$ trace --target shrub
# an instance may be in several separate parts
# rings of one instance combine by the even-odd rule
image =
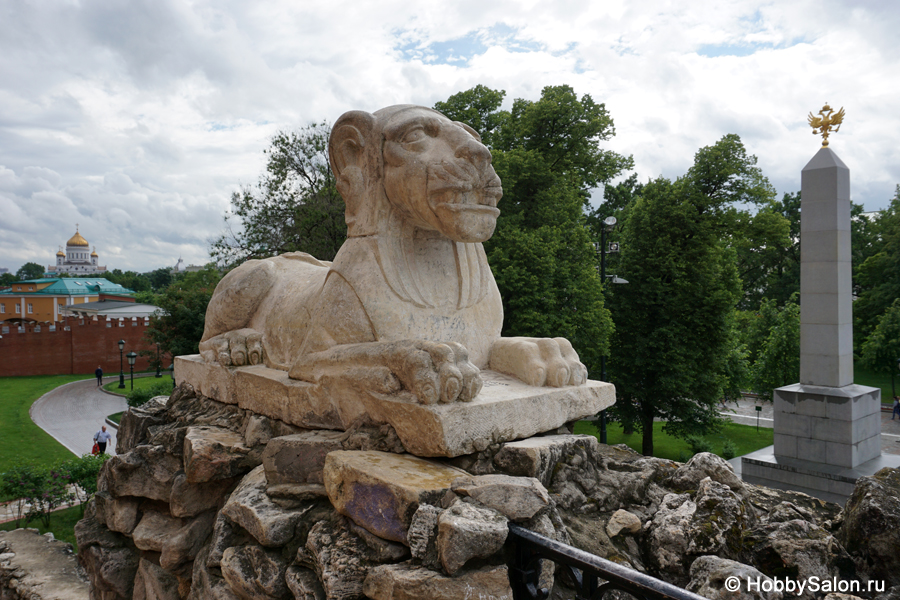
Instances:
[[[729,440],[725,440],[722,447],[722,456],[725,460],[729,460],[733,458],[737,455],[737,447],[733,441]]]
[[[712,444],[704,438],[696,435],[692,435],[685,438],[685,440],[693,454],[704,452],[712,452]]]
[[[144,404],[154,397],[159,396],[169,396],[172,390],[171,382],[167,380],[162,380],[155,383],[148,388],[143,388],[135,389],[129,392],[126,397],[127,404],[131,407],[138,407]]]

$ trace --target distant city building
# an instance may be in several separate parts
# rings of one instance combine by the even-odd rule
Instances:
[[[58,322],[64,317],[66,308],[70,306],[96,302],[107,299],[134,303],[131,290],[102,278],[43,278],[14,282],[9,289],[0,290],[0,321],[27,322]]]
[[[201,271],[205,267],[194,265],[189,265],[185,266],[183,260],[180,256],[175,266],[172,270],[174,273],[195,272]]]
[[[0,267],[0,275],[4,274],[9,273],[9,269],[8,268]]]
[[[99,257],[95,247],[90,251],[90,246],[86,239],[78,232],[78,227],[76,223],[76,233],[67,241],[65,252],[60,248],[56,255],[56,264],[48,267],[46,272],[52,276],[66,274],[80,276],[107,272],[107,266],[99,266]]]

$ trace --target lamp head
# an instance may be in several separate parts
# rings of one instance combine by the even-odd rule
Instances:
[[[124,340],[120,340],[118,343],[118,346],[121,352],[123,350],[125,345],[125,341]]]
[[[138,355],[133,350],[126,355],[128,362],[130,366],[134,366],[135,362]]]

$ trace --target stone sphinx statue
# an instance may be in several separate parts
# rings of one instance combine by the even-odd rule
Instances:
[[[260,365],[288,372],[291,379],[343,389],[363,389],[379,394],[411,392],[421,404],[468,402],[480,394],[483,368],[508,374],[532,386],[580,386],[587,381],[587,372],[567,339],[501,338],[503,311],[500,295],[481,244],[494,233],[502,191],[500,180],[491,165],[491,155],[474,129],[428,108],[400,104],[374,112],[350,111],[335,123],[329,145],[330,162],[345,203],[348,238],[330,264],[302,252],[246,262],[228,274],[217,287],[208,308],[201,350],[203,361],[229,367]]]

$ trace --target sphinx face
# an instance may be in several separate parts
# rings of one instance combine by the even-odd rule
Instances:
[[[413,107],[393,114],[383,128],[384,189],[392,205],[417,227],[437,231],[456,242],[483,242],[493,235],[499,211],[496,206],[502,195],[501,181],[491,165],[491,155],[474,130],[462,124],[451,121],[439,113],[421,107]]]

